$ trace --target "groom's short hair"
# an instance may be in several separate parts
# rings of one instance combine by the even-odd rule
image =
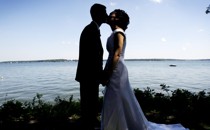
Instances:
[[[104,12],[102,11],[106,10],[106,6],[103,5],[98,3],[96,3],[92,5],[90,11],[90,12],[92,19],[94,19],[99,16],[100,16],[101,12]]]

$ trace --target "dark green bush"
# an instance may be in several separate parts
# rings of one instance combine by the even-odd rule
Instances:
[[[144,112],[149,121],[153,121],[159,123],[180,123],[187,127],[191,130],[205,130],[209,129],[210,125],[210,96],[208,92],[202,91],[197,93],[193,93],[187,90],[182,89],[178,89],[171,91],[165,84],[161,84],[163,92],[156,92],[152,89],[148,87],[145,89],[141,90],[138,88],[134,89],[134,93]],[[16,100],[12,100],[6,101],[0,107],[0,128],[1,130],[13,128],[11,129],[42,129],[55,129],[59,124],[58,130],[66,123],[68,127],[65,128],[72,129],[73,126],[69,124],[80,122],[79,121],[80,113],[80,102],[73,100],[73,95],[68,99],[61,99],[59,96],[55,98],[54,103],[49,103],[42,100],[42,94],[36,94],[36,96],[30,101],[21,102]],[[98,109],[99,115],[102,108],[103,102],[103,96],[99,98],[100,105]],[[45,124],[45,127],[41,127],[37,128],[37,126]],[[30,127],[33,126],[33,128]]]

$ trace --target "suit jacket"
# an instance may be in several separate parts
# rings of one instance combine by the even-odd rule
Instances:
[[[76,75],[75,80],[79,82],[83,81],[94,82],[99,82],[100,79],[102,75],[103,65],[103,49],[100,37],[100,31],[95,22],[92,21],[91,23],[84,28],[82,32],[80,37],[79,52],[79,57],[78,62]]]

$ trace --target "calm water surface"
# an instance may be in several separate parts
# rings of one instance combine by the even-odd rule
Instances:
[[[59,96],[63,98],[69,98],[72,94],[75,99],[79,99],[79,83],[74,80],[76,71],[77,62],[73,61],[67,62],[41,62],[19,63],[0,63],[0,103],[11,99],[26,100],[32,100],[36,93],[43,94],[42,99],[49,101],[53,101],[55,97]],[[210,91],[210,61],[125,61],[129,72],[130,83],[133,88],[146,89],[144,88],[149,87],[157,91],[161,91],[160,84],[165,84],[169,86],[171,90],[179,88],[186,89],[193,92],[197,92],[203,90]],[[104,88],[103,86],[100,86],[100,90],[99,94],[103,96],[102,92]],[[178,65],[175,67],[170,67],[169,64],[173,64]]]

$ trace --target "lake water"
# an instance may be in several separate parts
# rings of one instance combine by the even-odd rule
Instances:
[[[62,98],[69,98],[72,94],[74,99],[79,99],[79,83],[74,80],[76,71],[77,63],[76,61],[69,61],[65,62],[45,62],[11,63],[0,63],[0,104],[11,99],[25,100],[29,101],[33,99],[36,95],[38,93],[43,95],[42,99],[46,101],[53,101],[58,95]],[[165,84],[169,86],[171,90],[179,88],[186,89],[192,92],[196,92],[204,90],[210,91],[210,60],[199,61],[189,60],[185,61],[175,60],[164,60],[162,61],[125,61],[129,72],[130,83],[133,88],[138,88],[142,90],[148,87],[157,91],[161,91],[160,84]],[[104,87],[100,85],[100,90],[99,95],[103,95],[102,90],[103,92]],[[169,64],[173,64],[178,65],[175,67],[170,67]]]

